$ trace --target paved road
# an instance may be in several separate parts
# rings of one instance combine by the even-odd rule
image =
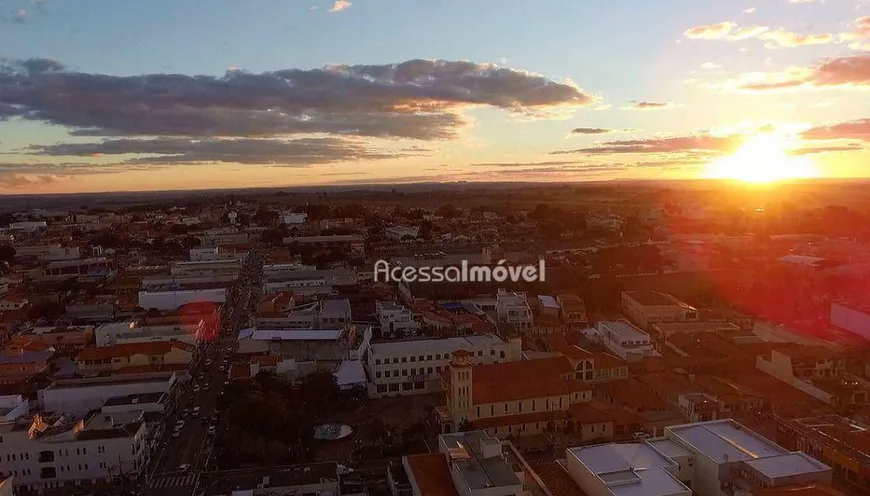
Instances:
[[[262,258],[256,250],[252,250],[236,284],[228,288],[227,301],[224,306],[219,332],[214,339],[201,343],[191,368],[191,380],[175,395],[179,399],[174,414],[167,415],[166,427],[161,451],[156,455],[147,486],[149,495],[168,495],[177,496],[193,494],[198,483],[199,473],[211,469],[209,462],[214,436],[208,433],[209,426],[216,424],[215,419],[219,418],[218,401],[228,374],[228,363],[234,351],[239,331],[247,325],[252,302],[258,297]],[[172,432],[177,420],[184,418],[184,425],[178,438],[171,438]],[[196,406],[200,408],[199,415],[191,413]],[[184,410],[189,408],[189,412],[185,417]]]

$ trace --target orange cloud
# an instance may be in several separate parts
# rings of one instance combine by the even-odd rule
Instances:
[[[755,81],[736,83],[736,89],[747,91],[762,91],[804,88],[830,88],[834,87],[849,88],[870,88],[870,54],[863,55],[828,59],[813,68],[805,69],[783,74],[763,74]]]
[[[780,28],[772,31],[768,26],[746,26],[742,27],[733,22],[722,22],[715,24],[699,26],[685,30],[684,36],[691,39],[733,41],[738,41],[752,39],[756,39],[770,42],[772,46],[788,48],[793,47],[831,43],[835,41],[836,37],[832,33],[812,34],[799,34]]]

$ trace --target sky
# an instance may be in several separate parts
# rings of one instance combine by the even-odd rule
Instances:
[[[437,0],[150,0],[146,2],[107,0],[0,0],[0,194],[94,192],[448,181],[567,181],[709,177],[712,170],[768,171],[773,178],[808,168],[824,177],[865,177],[870,168],[870,0]]]

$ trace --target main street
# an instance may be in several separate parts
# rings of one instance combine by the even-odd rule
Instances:
[[[201,340],[194,360],[190,368],[190,380],[176,387],[182,388],[174,395],[179,399],[173,413],[166,416],[164,434],[149,473],[147,495],[192,495],[198,482],[198,474],[209,469],[210,456],[215,436],[208,431],[211,426],[216,428],[221,413],[218,409],[220,395],[227,378],[239,331],[249,323],[252,302],[259,297],[259,287],[262,258],[257,249],[253,248],[242,267],[237,281],[228,288],[226,302],[223,307],[217,332]],[[184,421],[176,437],[172,437],[178,421]],[[198,415],[193,413],[198,406]]]

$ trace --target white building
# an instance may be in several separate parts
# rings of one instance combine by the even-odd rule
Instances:
[[[7,395],[5,396],[0,396],[0,423],[16,419],[17,418],[28,413],[29,409],[29,402],[20,395]]]
[[[109,399],[137,394],[168,393],[177,379],[173,376],[168,378],[123,378],[119,379],[109,378],[99,378],[58,380],[38,392],[40,411],[66,414],[76,416],[81,416],[92,410],[101,408]]]
[[[92,484],[109,484],[114,477],[123,476],[135,477],[148,463],[147,429],[142,412],[125,412],[110,414],[99,412],[78,420],[66,416],[38,414],[32,417],[25,415],[0,424],[0,456],[2,473],[13,476],[15,488],[42,492],[49,489]]]
[[[414,312],[407,308],[395,302],[385,301],[378,301],[376,304],[376,313],[382,333],[386,335],[399,335],[414,336],[420,328],[420,323],[416,321]]]
[[[75,260],[81,258],[81,249],[77,246],[54,246],[38,256],[40,260],[49,262],[54,261],[60,261]]]
[[[531,309],[528,303],[526,293],[522,292],[513,292],[503,289],[499,289],[497,293],[496,311],[498,323],[514,324],[517,329],[530,329],[533,324],[533,318]]]
[[[371,343],[363,354],[365,367],[369,380],[367,387],[370,397],[380,397],[394,395],[426,394],[442,390],[441,372],[448,368],[452,353],[462,349],[474,357],[475,363],[489,363],[522,360],[521,343],[519,339],[505,340],[496,335],[472,335],[472,336],[441,339],[424,339]]]
[[[241,269],[241,263],[236,257],[228,259],[209,260],[180,262],[174,262],[171,267],[170,272],[172,276],[207,276],[233,274],[237,275]]]
[[[167,311],[174,311],[185,304],[194,303],[203,303],[208,302],[220,305],[226,302],[226,288],[215,288],[210,289],[175,291],[159,291],[155,292],[141,291],[138,293],[139,299],[139,307],[146,309],[154,308],[158,310]]]
[[[402,241],[406,237],[417,238],[419,234],[419,228],[417,227],[391,226],[384,229],[384,232],[387,237],[395,241]]]
[[[283,224],[290,226],[299,226],[305,223],[308,217],[308,213],[298,213],[295,212],[291,213],[283,213]]]
[[[636,362],[641,360],[645,357],[659,356],[649,335],[626,321],[601,321],[596,324],[596,333],[602,344],[619,357],[629,362]]]
[[[567,449],[563,467],[577,484],[590,496],[601,496],[634,494],[648,496],[717,496],[752,495],[765,488],[783,488],[816,483],[829,486],[832,475],[831,468],[813,459],[802,452],[791,452],[732,420],[731,419],[665,427],[664,437],[640,443],[622,444],[611,443],[602,445]]]
[[[11,231],[34,232],[47,228],[47,223],[44,221],[22,221],[20,222],[14,222],[9,224],[8,229]]]
[[[118,344],[128,344],[150,342],[177,341],[189,344],[196,344],[200,335],[205,329],[205,322],[201,321],[197,326],[189,325],[155,325],[151,326],[143,325],[130,321],[130,322],[109,323],[101,325],[94,330],[96,346],[101,347],[112,346]]]

